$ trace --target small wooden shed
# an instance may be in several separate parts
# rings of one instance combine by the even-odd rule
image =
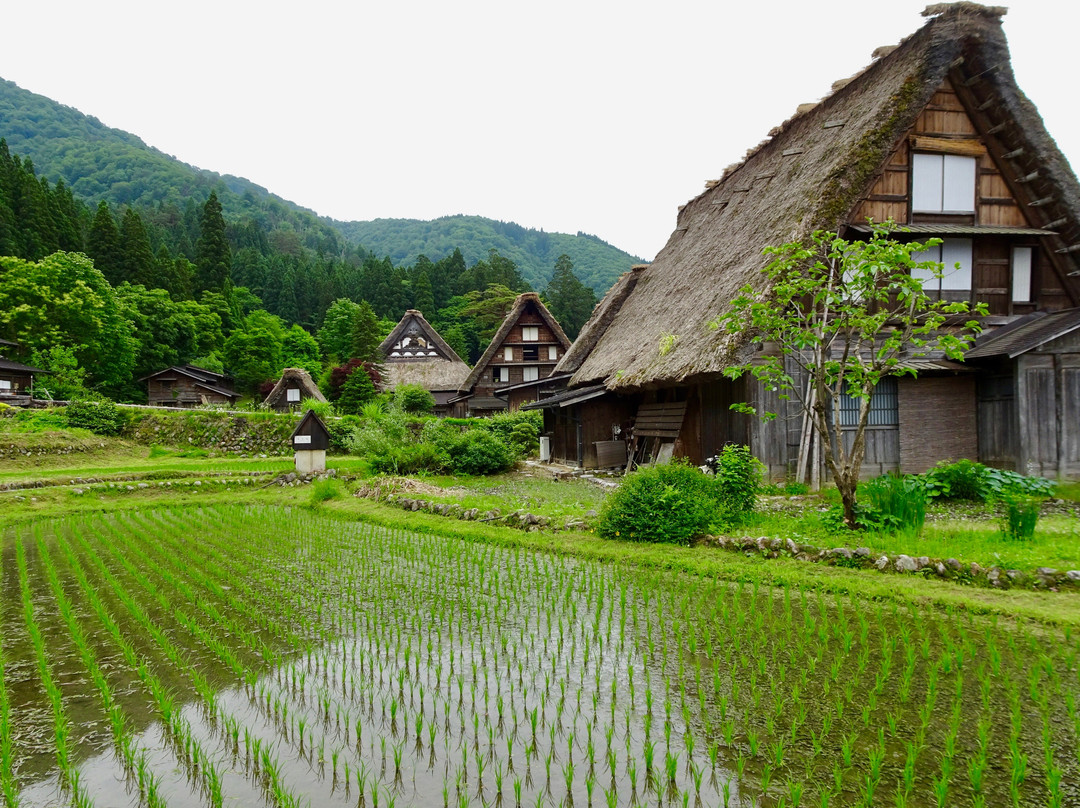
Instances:
[[[297,411],[304,399],[312,399],[323,403],[327,400],[306,370],[301,368],[284,368],[281,377],[264,400],[264,405],[279,412]]]
[[[320,473],[326,470],[326,452],[329,446],[329,430],[313,410],[309,409],[290,436],[290,442],[295,454],[295,469],[300,474]]]

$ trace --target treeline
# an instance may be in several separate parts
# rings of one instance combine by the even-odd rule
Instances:
[[[0,266],[0,336],[19,341],[34,361],[57,374],[53,384],[77,388],[84,384],[112,397],[137,400],[146,395],[137,379],[164,366],[192,361],[210,369],[227,368],[251,391],[286,366],[302,366],[322,375],[336,362],[371,359],[338,340],[332,345],[322,338],[327,311],[344,301],[369,311],[384,336],[409,307],[422,310],[467,362],[476,360],[516,294],[531,288],[513,261],[493,250],[470,266],[457,247],[435,262],[423,255],[406,267],[356,248],[306,240],[300,234],[250,215],[228,218],[215,191],[205,201],[165,202],[146,208],[85,205],[62,180],[54,185],[36,175],[32,162],[12,154],[0,138],[0,255],[9,257]],[[571,336],[577,333],[595,303],[595,294],[578,280],[568,257],[559,257],[546,293],[553,311]]]

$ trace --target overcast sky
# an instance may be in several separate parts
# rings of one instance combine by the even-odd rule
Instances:
[[[585,231],[650,260],[674,228],[676,210],[796,109],[827,94],[832,82],[866,66],[875,47],[896,42],[922,25],[925,0],[834,2],[617,2],[329,1],[50,2],[4,4],[0,76],[136,135],[152,146],[201,168],[243,176],[294,202],[340,220],[477,214],[556,232]],[[1080,1],[1024,0],[1012,3],[1004,21],[1018,83],[1037,106],[1067,159],[1080,160],[1080,132],[1074,65],[1080,27]]]

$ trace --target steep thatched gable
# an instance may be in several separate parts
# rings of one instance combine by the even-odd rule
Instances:
[[[294,407],[299,407],[301,401],[305,399],[311,399],[325,403],[326,399],[307,371],[301,368],[285,368],[281,377],[264,400],[264,405],[271,408],[287,410]],[[287,393],[289,389],[298,390],[298,397],[296,401],[288,401]]]
[[[1007,161],[1013,176],[1027,179],[1020,191],[1035,225],[1056,231],[1050,242],[1056,272],[1075,297],[1080,289],[1071,273],[1080,269],[1080,251],[1064,252],[1080,242],[1080,186],[1034,108],[1015,84],[998,9],[957,2],[927,9],[935,17],[893,50],[879,49],[880,57],[854,78],[837,83],[835,93],[800,111],[702,193],[680,209],[675,230],[650,267],[639,270],[632,289],[617,283],[578,337],[583,349],[569,352],[555,372],[574,371],[570,386],[604,383],[611,389],[638,389],[716,378],[726,366],[746,357],[745,338],[729,338],[708,326],[746,283],[759,290],[765,287],[763,248],[806,238],[813,230],[837,228],[848,222],[888,158],[946,78],[965,92],[988,133],[988,147],[998,161]]]
[[[561,326],[543,303],[536,292],[527,292],[519,295],[490,342],[485,352],[476,364],[460,389],[460,393],[467,393],[472,390],[511,331],[521,318],[527,307],[532,306],[559,343],[565,353],[571,344]]]
[[[417,310],[408,310],[379,348],[387,374],[387,387],[391,390],[402,384],[416,384],[430,391],[457,391],[469,373],[469,367]]]

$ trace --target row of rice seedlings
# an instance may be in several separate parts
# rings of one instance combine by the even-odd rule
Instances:
[[[35,652],[38,672],[52,711],[54,732],[55,753],[63,784],[70,794],[73,804],[79,808],[92,805],[79,781],[79,771],[71,759],[69,745],[71,737],[71,727],[62,700],[61,692],[53,677],[45,650],[45,641],[35,617],[24,546],[21,535],[17,530],[15,538],[16,559],[25,623]]]
[[[64,591],[55,566],[39,529],[36,525],[33,530],[39,557],[43,564],[62,617],[100,699],[104,711],[108,717],[115,745],[118,749],[131,781],[136,784],[140,796],[150,808],[164,807],[157,778],[148,766],[146,752],[136,744],[130,731],[127,717],[116,701],[86,636],[75,615],[73,604]]]
[[[14,775],[13,729],[11,719],[9,699],[5,679],[5,660],[2,638],[0,636],[0,789],[6,808],[18,808],[19,804],[18,791],[16,787]]]
[[[126,635],[131,631],[122,631],[117,622],[109,613],[87,578],[73,552],[67,552],[70,563],[98,617],[122,650],[126,659],[151,693],[161,718],[172,733],[177,747],[183,750],[182,758],[191,775],[199,778],[200,785],[211,805],[218,808],[224,803],[220,769],[201,744],[188,721],[181,714],[173,696],[143,660],[139,660]],[[191,664],[163,630],[157,626],[106,565],[80,530],[71,524],[69,533],[86,555],[88,560],[132,619],[150,635],[159,651],[191,680],[197,692],[206,700],[213,702],[214,692],[207,681]],[[92,523],[87,525],[88,532],[96,533],[96,528]]]

